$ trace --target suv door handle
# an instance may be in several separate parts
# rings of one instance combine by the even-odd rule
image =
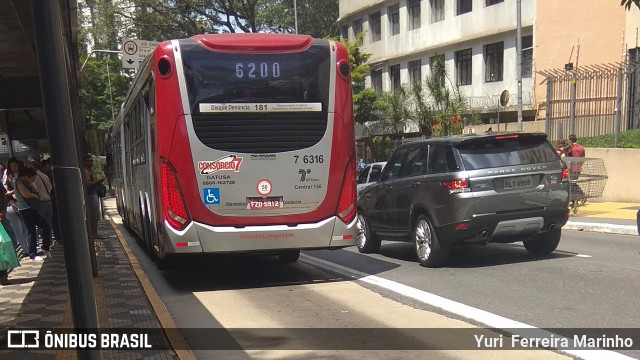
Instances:
[[[416,181],[414,182],[413,182],[411,186],[413,187],[411,188],[416,188],[420,186],[421,182],[420,181]]]

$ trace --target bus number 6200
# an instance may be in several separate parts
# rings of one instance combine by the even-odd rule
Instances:
[[[276,78],[280,77],[280,67],[279,63],[275,62],[270,64],[265,62],[257,64],[255,63],[242,63],[238,62],[235,67],[236,69],[236,78],[244,78],[245,76],[249,78],[255,78],[259,75],[261,78],[265,78],[270,77]]]

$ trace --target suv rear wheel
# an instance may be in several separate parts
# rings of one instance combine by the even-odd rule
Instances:
[[[356,224],[357,232],[357,240],[356,244],[359,252],[364,253],[374,253],[379,251],[381,244],[380,238],[375,235],[371,230],[367,220],[364,214],[360,210],[357,213],[357,220]]]
[[[540,234],[535,236],[529,240],[523,242],[526,249],[529,253],[537,255],[541,255],[548,254],[554,251],[557,247],[559,243],[561,236],[561,230],[562,229],[558,228],[545,233]]]
[[[432,223],[426,215],[420,215],[417,219],[414,226],[413,235],[416,253],[420,265],[433,268],[443,266],[448,262],[450,251],[449,246],[441,243],[438,238],[434,230]]]

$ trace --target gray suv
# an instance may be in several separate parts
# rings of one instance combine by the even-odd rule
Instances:
[[[387,163],[379,181],[363,189],[358,196],[358,232],[357,247],[361,253],[378,252],[382,239],[414,242],[418,261],[422,266],[439,267],[448,263],[450,246],[461,244],[486,244],[492,242],[505,243],[523,241],[525,248],[532,254],[548,254],[557,248],[561,235],[561,228],[568,221],[568,171],[543,133],[487,133],[428,139],[404,144],[398,147]]]

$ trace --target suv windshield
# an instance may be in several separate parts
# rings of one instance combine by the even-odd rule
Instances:
[[[488,138],[475,140],[461,143],[457,147],[466,170],[471,170],[520,165],[558,161],[557,155],[544,136],[528,136],[508,135],[503,137],[499,136]]]

